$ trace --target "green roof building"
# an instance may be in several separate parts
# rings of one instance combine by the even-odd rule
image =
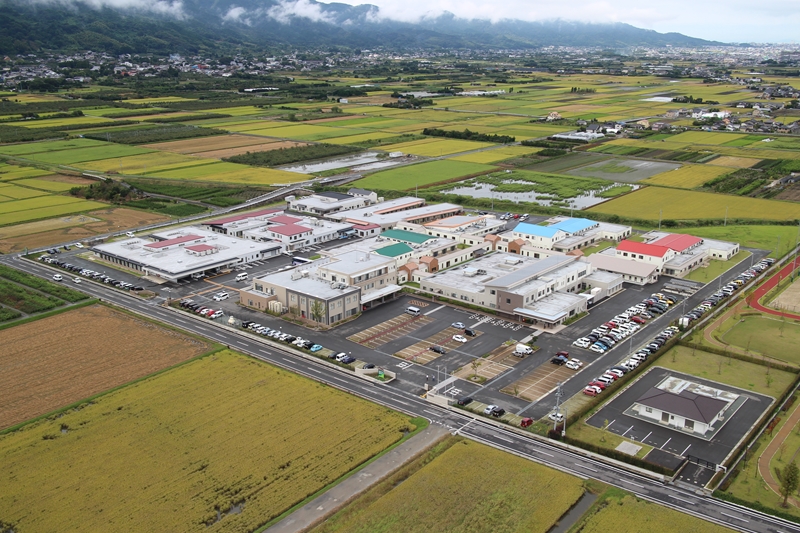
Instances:
[[[380,255],[387,257],[395,258],[402,255],[411,253],[413,250],[408,244],[402,243],[398,243],[375,250]]]
[[[411,244],[421,244],[427,241],[436,238],[428,235],[403,230],[391,229],[383,232],[380,236],[390,239]]]

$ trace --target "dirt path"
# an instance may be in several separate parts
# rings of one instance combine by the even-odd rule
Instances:
[[[791,276],[793,271],[794,263],[790,262],[755,290],[752,295],[748,298],[748,304],[752,307],[762,312],[774,315],[793,319],[800,320],[800,315],[796,314],[778,311],[767,307],[761,304],[760,300],[782,280]]]
[[[759,458],[758,463],[758,469],[759,473],[773,492],[782,497],[780,491],[780,483],[775,479],[774,474],[769,466],[772,459],[779,450],[781,444],[794,428],[800,419],[800,402],[791,412],[788,419],[777,434],[770,442]],[[800,507],[800,505],[795,498],[790,497],[788,501],[796,507]]]

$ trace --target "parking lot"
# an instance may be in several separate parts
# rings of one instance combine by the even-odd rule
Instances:
[[[474,337],[465,337],[468,343],[462,343],[453,339],[453,336],[459,334],[463,335],[463,330],[452,327],[447,328],[423,340],[421,340],[393,354],[396,357],[423,365],[432,361],[443,355],[429,349],[434,346],[442,347],[447,352],[466,347]]]
[[[536,401],[545,396],[556,387],[559,382],[563,382],[569,379],[575,375],[576,371],[570,369],[563,365],[549,364],[542,364],[529,373],[500,390],[507,394],[513,395],[531,401]]]
[[[369,348],[377,348],[391,341],[408,336],[423,326],[434,320],[425,316],[414,316],[407,314],[403,314],[348,337],[347,339]]]
[[[499,375],[511,369],[522,360],[522,358],[512,355],[515,349],[515,345],[503,345],[499,347],[492,352],[485,358],[475,358],[479,362],[477,369],[473,368],[472,361],[459,369],[453,374],[461,379],[468,379],[476,375],[482,378],[486,381],[490,381]]]
[[[615,433],[628,439],[646,444],[673,456],[658,454],[647,455],[648,460],[669,467],[674,467],[675,458],[691,455],[712,463],[721,464],[758,419],[774,402],[773,398],[700,378],[683,374],[657,366],[650,369],[626,389],[586,421],[592,426],[600,428],[608,421],[607,431]],[[654,422],[645,421],[625,414],[626,410],[647,391],[669,376],[674,376],[693,382],[742,395],[747,399],[744,403],[711,440],[705,440],[684,431]]]

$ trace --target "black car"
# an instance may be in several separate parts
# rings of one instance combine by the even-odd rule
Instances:
[[[498,407],[491,412],[491,416],[496,417],[500,417],[504,415],[506,411],[502,408]]]
[[[284,342],[289,343],[291,343],[295,341],[296,339],[296,337],[291,335],[284,339]]]
[[[476,332],[474,330],[467,328],[464,330],[464,334],[468,336],[472,336],[472,337],[476,336]]]
[[[558,356],[551,359],[551,363],[559,365],[561,365],[565,364],[568,360],[569,359],[563,356]]]
[[[430,345],[429,350],[442,355],[446,354],[446,351],[443,347],[439,346],[431,346]]]
[[[350,356],[345,356],[340,362],[345,364],[349,364],[353,363],[356,359],[354,357]]]
[[[460,398],[456,403],[460,406],[465,406],[469,404],[473,401],[473,398],[467,396],[467,397]]]
[[[375,365],[371,363],[367,363],[363,365],[362,364],[362,369],[370,369],[375,368]]]

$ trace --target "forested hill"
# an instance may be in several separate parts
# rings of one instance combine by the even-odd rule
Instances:
[[[561,21],[543,22],[466,20],[448,14],[411,24],[380,18],[378,7],[369,5],[324,4],[309,0],[303,2],[284,0],[193,0],[153,2],[158,10],[103,8],[79,1],[52,2],[24,0],[0,0],[0,53],[7,54],[46,50],[94,50],[114,53],[169,52],[191,53],[229,48],[282,46],[309,47],[340,46],[354,48],[372,48],[380,46],[395,48],[522,48],[542,46],[696,46],[719,44],[674,33],[663,34],[620,23],[595,24]]]

